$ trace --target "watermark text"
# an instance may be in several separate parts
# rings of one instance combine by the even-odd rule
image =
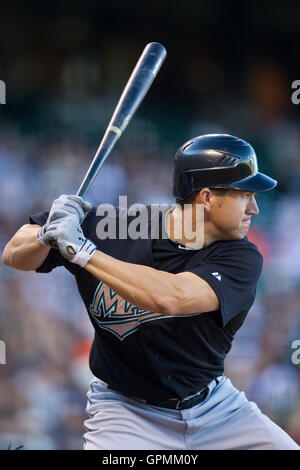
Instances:
[[[0,104],[6,104],[6,85],[4,81],[0,80]]]
[[[160,464],[165,465],[195,465],[197,460],[199,456],[194,454],[184,453],[177,453],[175,454],[171,453],[161,454],[149,454],[147,455],[141,454],[137,456],[125,456],[109,454],[102,457],[102,464],[107,465],[125,465],[131,468],[138,466],[142,463],[144,465],[156,465]]]
[[[204,206],[201,204],[185,204],[182,208],[180,205],[158,204],[146,205],[138,203],[128,207],[127,202],[127,196],[120,196],[118,207],[108,204],[102,204],[97,207],[96,214],[100,219],[96,227],[96,232],[98,239],[102,240],[109,239],[113,240],[117,239],[121,240],[129,239],[133,240],[142,239],[166,239],[170,238],[192,249],[202,249],[204,241]]]
[[[295,90],[292,94],[291,97],[292,103],[296,105],[298,105],[300,102],[300,80],[294,80],[292,83],[292,89]]]
[[[296,350],[292,353],[291,360],[294,365],[299,365],[300,363],[300,340],[294,340],[292,343],[291,348]]]
[[[4,341],[2,340],[0,340],[0,365],[6,364],[6,346]]]

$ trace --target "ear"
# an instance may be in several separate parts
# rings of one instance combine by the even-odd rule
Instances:
[[[204,206],[204,211],[206,212],[210,212],[212,204],[213,204],[213,195],[212,191],[208,188],[203,188],[197,195],[195,199],[195,202]]]

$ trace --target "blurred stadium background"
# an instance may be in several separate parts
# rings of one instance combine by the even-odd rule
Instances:
[[[94,153],[122,90],[145,44],[152,41],[162,42],[168,50],[167,59],[137,114],[98,177],[88,197],[93,203],[118,203],[118,195],[128,195],[130,202],[172,202],[170,184],[173,155],[178,146],[191,137],[210,132],[228,132],[248,140],[256,149],[261,169],[280,181],[275,191],[259,196],[260,214],[253,223],[249,237],[263,252],[265,262],[256,300],[243,327],[238,333],[226,363],[226,374],[272,419],[284,428],[300,445],[300,365],[292,362],[292,343],[300,337],[300,107],[291,103],[292,82],[300,78],[299,56],[300,22],[299,2],[239,2],[214,0],[188,1],[182,4],[162,0],[149,3],[130,1],[43,2],[28,0],[27,2],[13,1],[1,6],[0,55],[0,79],[6,82],[7,104],[0,107],[0,242],[1,253],[10,236],[28,219],[28,215],[47,209],[57,195],[75,193]],[[82,421],[85,417],[85,396],[90,378],[87,360],[92,331],[72,276],[61,268],[48,275],[18,272],[0,264],[0,339],[6,343],[6,364],[0,364],[0,449],[22,445],[27,449],[81,449]],[[71,295],[73,300],[72,310],[65,309]]]

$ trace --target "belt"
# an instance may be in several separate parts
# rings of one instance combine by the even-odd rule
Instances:
[[[161,401],[152,401],[140,399],[135,397],[134,399],[142,402],[142,403],[154,406],[167,408],[172,409],[181,410],[190,408],[204,401],[212,390],[219,382],[218,378],[216,378],[206,387],[195,394],[182,399],[172,398]]]

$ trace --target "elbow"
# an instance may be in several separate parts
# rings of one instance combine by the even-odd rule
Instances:
[[[7,266],[15,269],[23,271],[27,271],[32,270],[24,266],[20,265],[20,267],[16,262],[15,257],[12,255],[14,254],[12,249],[7,245],[4,250],[2,254],[2,263]]]
[[[2,254],[2,263],[8,266],[11,266],[11,259],[7,245],[6,246]]]
[[[156,295],[156,299],[157,308],[156,312],[168,316],[173,316],[182,314],[184,309],[183,308],[185,300],[187,294],[183,285],[180,278],[179,280],[176,275],[172,275],[167,290],[166,288],[164,294],[160,293]]]
[[[178,315],[180,312],[180,302],[177,294],[171,295],[173,294],[162,295],[160,294],[156,300],[156,312],[167,316],[171,316]]]
[[[175,275],[170,284],[167,294],[159,294],[156,300],[158,307],[157,312],[169,316],[183,315],[186,314],[191,313],[188,308],[190,295],[190,289],[186,287],[180,278]]]

